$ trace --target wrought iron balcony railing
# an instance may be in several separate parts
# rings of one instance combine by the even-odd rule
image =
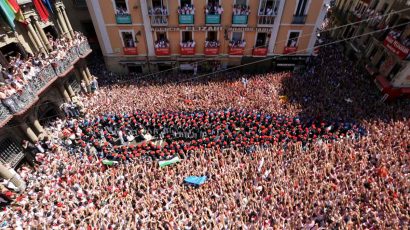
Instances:
[[[83,57],[91,51],[91,49],[87,41],[84,41],[77,46],[73,46],[68,50],[66,55],[61,61],[53,63],[43,67],[38,73],[35,77],[34,77],[25,85],[23,89],[16,93],[6,98],[1,100],[0,107],[0,126],[4,124],[2,123],[10,118],[15,114],[23,111],[28,108],[31,104],[37,100],[40,92],[44,90],[47,85],[51,84],[58,76],[62,77],[71,68],[72,68],[79,58],[79,55]]]

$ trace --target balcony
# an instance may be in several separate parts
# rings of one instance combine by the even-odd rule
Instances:
[[[205,55],[211,56],[215,56],[219,54],[219,47],[205,47],[204,52]]]
[[[55,60],[52,64],[53,68],[54,68],[57,75],[60,76],[65,76],[67,72],[71,71],[71,69],[75,68],[73,67],[73,63],[79,58],[78,53],[78,48],[76,47],[72,47],[66,54],[65,58],[64,58],[60,60]]]
[[[408,47],[407,47],[398,40],[395,38],[390,34],[385,38],[385,39],[383,43],[384,46],[393,53],[399,58],[403,60],[404,59],[405,59],[409,56],[410,52],[410,48]]]
[[[129,13],[126,13],[122,14],[116,14],[115,16],[117,25],[118,24],[132,24],[131,15]]]
[[[267,54],[267,50],[269,50],[265,47],[257,47],[259,48],[254,48],[252,54],[254,56],[266,56]]]
[[[305,24],[307,16],[308,15],[294,15],[293,17],[292,24]]]
[[[284,50],[283,54],[293,54],[297,52],[298,47],[297,46],[295,47],[285,47]]]
[[[195,47],[180,47],[180,55],[195,55]]]
[[[123,47],[123,51],[124,55],[138,55],[138,52],[137,47]]]
[[[179,24],[184,24],[182,25],[189,24],[194,24],[194,15],[192,14],[180,14],[179,17]]]
[[[240,56],[244,55],[244,48],[242,47],[230,47],[229,50],[229,55],[236,56]]]
[[[263,26],[272,26],[274,24],[276,15],[258,15],[258,25]]]
[[[205,24],[220,24],[221,22],[221,15],[217,14],[207,14],[205,20]]]
[[[167,26],[168,24],[168,15],[150,15],[151,25],[152,26]]]
[[[164,48],[155,48],[155,52],[156,56],[169,56],[170,54],[170,48],[168,47]]]
[[[233,15],[232,18],[232,24],[233,26],[238,25],[247,25],[248,21],[248,15]]]
[[[71,47],[63,58],[57,60],[48,65],[42,67],[42,69],[26,84],[22,90],[6,98],[1,100],[0,107],[0,126],[1,126],[11,119],[13,115],[19,115],[23,113],[33,105],[37,101],[40,94],[48,88],[59,76],[62,77],[67,76],[67,73],[73,68],[75,63],[79,60],[79,57],[86,57],[91,51],[87,41],[82,41],[79,45]]]

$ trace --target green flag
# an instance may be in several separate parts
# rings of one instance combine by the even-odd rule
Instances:
[[[108,160],[104,160],[101,162],[105,165],[111,166],[118,163],[117,161]]]
[[[180,160],[178,156],[175,157],[169,160],[165,160],[161,161],[158,162],[160,167],[161,167],[161,168],[175,163],[180,162]]]
[[[9,25],[13,30],[15,29],[15,25],[14,21],[15,17],[15,13],[8,3],[7,0],[0,0],[0,13],[7,22]]]

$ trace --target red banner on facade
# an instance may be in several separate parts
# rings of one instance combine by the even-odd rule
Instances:
[[[230,47],[229,50],[229,55],[243,55],[244,53],[244,48],[238,47]]]
[[[170,54],[170,48],[168,47],[166,48],[156,48],[155,51],[156,55],[159,56],[169,56]]]
[[[384,41],[384,46],[387,48],[401,59],[405,59],[409,54],[410,49],[402,44],[400,42],[390,35],[388,35]]]
[[[266,56],[267,54],[267,48],[254,48],[253,51],[253,56]]]
[[[296,52],[298,47],[285,47],[284,50],[284,52],[282,53],[287,54],[291,54]]]
[[[124,47],[123,50],[124,54],[127,55],[138,55],[138,52],[136,47]]]
[[[181,47],[180,50],[180,54],[183,55],[195,55],[195,48],[193,47]]]
[[[211,47],[205,47],[204,53],[206,54],[204,55],[218,55],[219,53],[219,48],[217,47],[209,48]]]

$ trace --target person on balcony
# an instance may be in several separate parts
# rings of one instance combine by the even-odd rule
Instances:
[[[212,40],[214,41],[207,41],[209,40],[205,41],[205,47],[208,48],[216,48],[220,47],[220,42],[218,41]]]
[[[236,15],[249,15],[250,13],[250,7],[245,5],[241,6],[242,5],[235,5],[233,9],[233,14]]]
[[[169,46],[169,41],[166,39],[160,39],[156,41],[154,46],[156,47],[154,48],[168,48]]]
[[[177,9],[178,14],[183,15],[194,15],[195,13],[195,8],[193,4],[186,4],[186,5],[182,7],[178,7],[178,11]]]

